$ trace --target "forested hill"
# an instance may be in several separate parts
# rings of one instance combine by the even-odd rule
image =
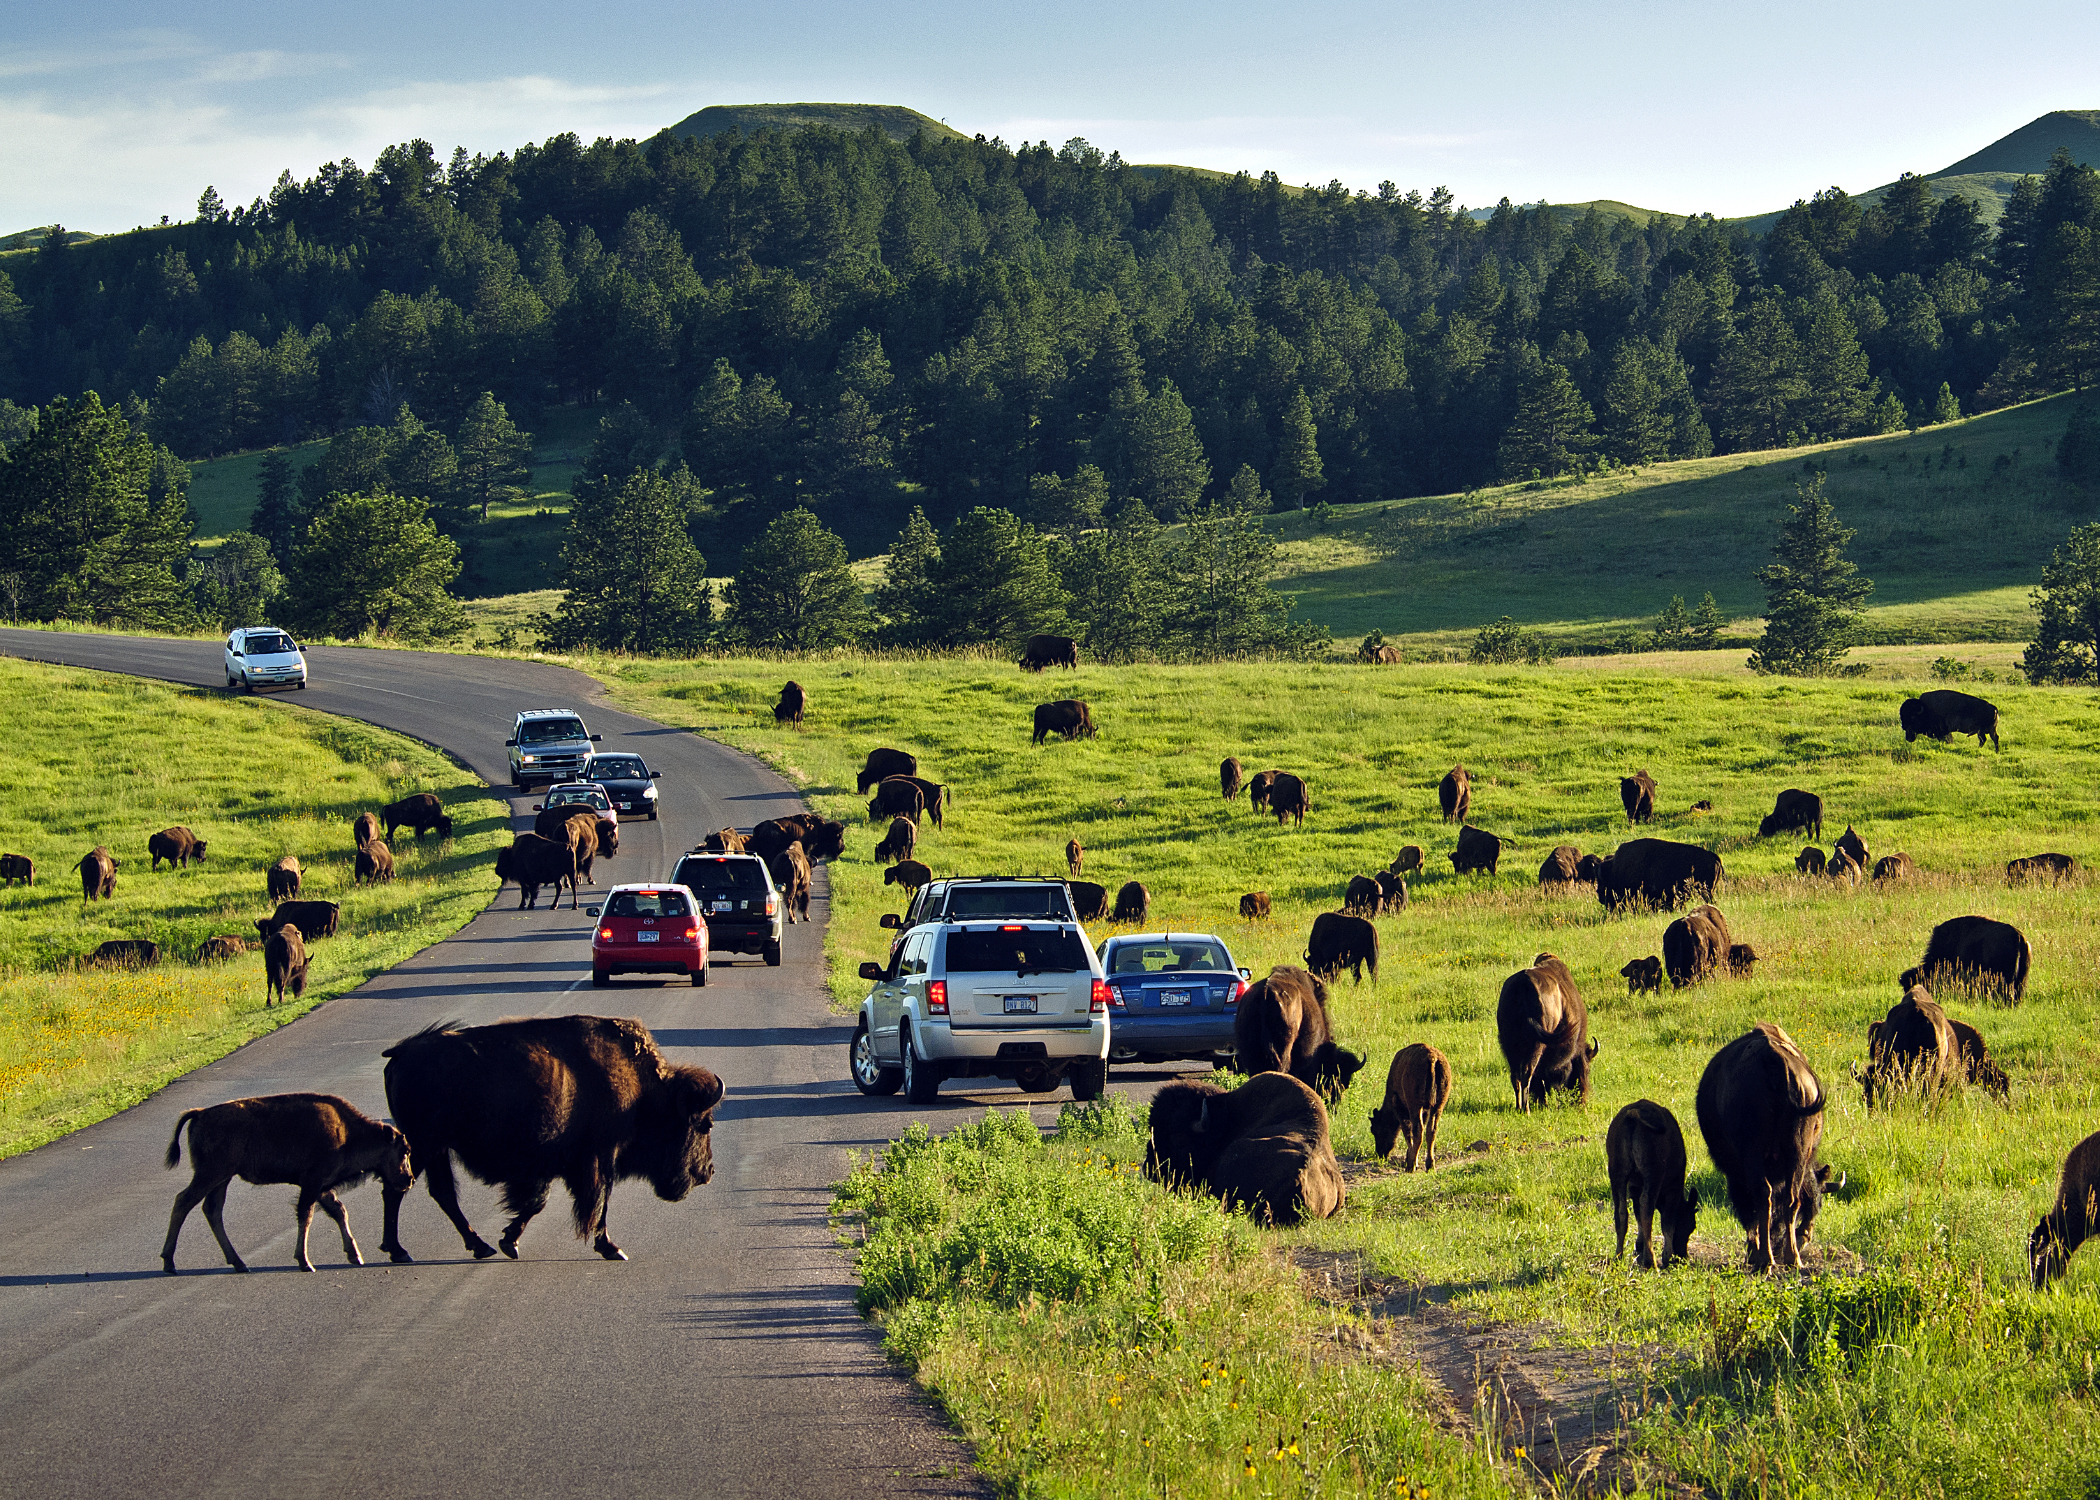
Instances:
[[[525,423],[548,402],[595,402],[616,413],[625,462],[678,463],[747,521],[804,502],[846,531],[894,534],[908,499],[938,520],[980,503],[1026,507],[1032,480],[1098,466],[1109,491],[1176,516],[1250,467],[1280,504],[1384,498],[1517,476],[1870,432],[2008,401],[2100,372],[2100,330],[2092,325],[2100,194],[2094,171],[2062,162],[2021,189],[1995,240],[1966,200],[1938,202],[1913,178],[1866,210],[1835,192],[1791,209],[1762,243],[1715,223],[1501,208],[1478,222],[1445,192],[1286,190],[1276,178],[1140,171],[1078,140],[1056,147],[817,128],[587,143],[567,134],[496,157],[438,156],[421,141],[386,149],[368,171],[344,160],[230,212],[207,191],[195,222],[0,256],[0,393],[20,404],[94,388],[186,457],[391,422],[401,407],[449,434],[488,391]]]
[[[720,105],[703,108],[670,128],[675,136],[711,136],[734,131],[749,134],[762,130],[791,131],[816,126],[850,132],[873,128],[892,140],[905,141],[922,132],[933,138],[963,138],[963,133],[907,106],[827,103],[760,105]]]

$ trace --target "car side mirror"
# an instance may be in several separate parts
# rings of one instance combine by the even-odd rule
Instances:
[[[603,909],[602,906],[595,905],[585,909],[586,914],[594,918],[599,917]]]
[[[1251,978],[1251,971],[1245,967],[1238,968],[1238,976],[1244,980]]]
[[[862,979],[872,981],[884,981],[887,977],[887,970],[884,965],[871,961],[866,961],[859,966],[859,975]]]
[[[902,918],[899,914],[887,913],[880,918],[879,927],[886,929],[899,929],[902,924]]]
[[[661,779],[664,773],[659,770],[654,770],[648,773],[651,779]]]
[[[544,810],[543,804],[533,804],[531,808],[535,812]]]
[[[595,743],[600,742],[602,737],[597,734],[592,734],[588,736],[589,741]]]
[[[518,742],[515,738],[507,739],[504,743],[506,748],[515,748]]]

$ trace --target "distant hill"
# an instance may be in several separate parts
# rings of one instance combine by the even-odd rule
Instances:
[[[0,252],[39,248],[44,244],[54,226],[45,225],[0,236]],[[98,238],[94,233],[78,230],[67,230],[65,236],[66,244],[78,244]]]
[[[1639,207],[1617,200],[1600,199],[1574,203],[1544,205],[1555,220],[1566,223],[1581,220],[1592,208],[1607,218],[1623,218],[1642,226],[1657,218],[1673,223],[1682,222],[1686,216]],[[1484,222],[1492,218],[1497,208],[1492,207],[1468,209],[1468,217]],[[1515,205],[1519,207],[1529,207],[1533,205]]]
[[[780,131],[819,126],[855,133],[873,127],[893,140],[904,141],[923,131],[934,138],[962,138],[965,134],[906,106],[838,103],[798,103],[794,104],[719,105],[703,108],[670,128],[675,136],[705,137],[735,130],[747,134],[764,129]]]

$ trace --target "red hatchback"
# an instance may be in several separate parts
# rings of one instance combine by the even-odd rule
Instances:
[[[693,893],[683,885],[616,885],[605,897],[592,941],[593,985],[608,986],[613,975],[622,972],[685,973],[694,987],[707,984],[708,929]]]

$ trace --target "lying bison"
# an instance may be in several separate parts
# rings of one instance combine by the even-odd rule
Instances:
[[[1306,965],[1311,972],[1326,979],[1336,979],[1344,967],[1351,969],[1355,982],[1361,983],[1367,967],[1373,982],[1377,980],[1380,946],[1376,925],[1364,918],[1330,912],[1317,915],[1307,941]]]
[[[1704,847],[1644,837],[1623,843],[1601,866],[1597,878],[1598,901],[1612,913],[1628,905],[1645,905],[1671,910],[1692,897],[1710,901],[1725,872],[1719,856]]]
[[[1898,982],[1906,989],[1918,984],[1935,993],[1943,986],[2006,996],[2014,1005],[2023,1000],[2032,962],[2031,946],[2017,927],[1976,914],[1946,920],[1934,928],[1920,965],[1903,973]]]
[[[2051,852],[2009,861],[2006,868],[2007,880],[2011,882],[2047,878],[2058,885],[2076,874],[2076,860],[2070,855]]]
[[[384,837],[389,843],[395,839],[397,827],[410,826],[418,840],[427,832],[434,830],[442,837],[451,837],[454,823],[444,812],[438,797],[429,793],[419,793],[400,800],[383,809]]]
[[[1856,1072],[1855,1079],[1862,1084],[1866,1108],[1874,1109],[1878,1093],[1885,1104],[1890,1093],[1913,1093],[1924,1099],[1933,1098],[1965,1077],[1960,1044],[1947,1015],[1921,986],[1912,986],[1882,1020],[1868,1024],[1869,1063],[1865,1070]]]
[[[1873,866],[1872,879],[1877,883],[1885,883],[1907,879],[1917,875],[1917,865],[1910,855],[1900,852],[1881,857]]]
[[[302,997],[307,982],[309,962],[300,928],[294,923],[287,921],[262,934],[262,946],[266,979],[265,1003],[267,1008],[273,1003],[272,996],[278,1001]]]
[[[1464,764],[1457,764],[1443,777],[1439,785],[1439,803],[1443,821],[1464,823],[1470,809],[1470,776]]]
[[[1287,819],[1301,826],[1311,806],[1308,786],[1302,778],[1292,773],[1278,772],[1271,783],[1268,798],[1269,809],[1280,825]]]
[[[675,1203],[713,1176],[710,1130],[725,1089],[716,1075],[702,1067],[670,1064],[639,1021],[588,1016],[515,1019],[477,1028],[429,1028],[386,1049],[385,1088],[391,1114],[406,1136],[431,1193],[477,1260],[497,1254],[472,1228],[458,1203],[452,1156],[478,1180],[503,1184],[505,1207],[513,1216],[498,1245],[513,1260],[524,1228],[544,1206],[549,1185],[558,1178],[570,1188],[578,1237],[595,1235],[594,1248],[605,1259],[626,1259],[608,1234],[609,1196],[617,1180],[647,1179],[661,1199]],[[399,1209],[407,1187],[386,1184],[384,1248],[396,1263],[412,1260],[399,1237]]]
[[[311,942],[321,937],[335,934],[340,926],[340,903],[314,900],[279,902],[270,918],[258,920],[256,925],[265,938],[287,922],[296,926],[305,940]]]
[[[206,939],[199,947],[195,960],[199,964],[224,961],[245,955],[249,948],[248,941],[243,937],[231,935],[214,935]]]
[[[1414,1043],[1397,1051],[1390,1065],[1384,1099],[1370,1116],[1375,1155],[1381,1160],[1389,1159],[1402,1135],[1408,1144],[1404,1170],[1414,1172],[1420,1152],[1424,1171],[1435,1169],[1434,1144],[1442,1112],[1453,1091],[1453,1070],[1443,1052],[1425,1043]]]
[[[1819,795],[1797,789],[1786,789],[1777,794],[1773,812],[1761,820],[1758,833],[1759,838],[1768,838],[1784,832],[1803,832],[1816,839],[1821,837],[1823,817],[1823,803]]]
[[[1551,952],[1536,955],[1533,966],[1510,976],[1503,984],[1497,1006],[1497,1035],[1507,1064],[1518,1111],[1527,1113],[1534,1104],[1543,1104],[1552,1089],[1570,1090],[1587,1103],[1590,1067],[1599,1047],[1587,1037],[1587,1013],[1566,964]]]
[[[1669,1110],[1645,1098],[1625,1106],[1612,1120],[1605,1142],[1617,1240],[1616,1257],[1624,1256],[1630,1209],[1637,1223],[1636,1264],[1642,1268],[1666,1268],[1674,1261],[1687,1260],[1689,1241],[1696,1225],[1697,1189],[1686,1189],[1687,1150],[1679,1124]],[[1659,1261],[1655,1252],[1652,1230],[1659,1217],[1663,1234],[1663,1248]]]
[[[2100,1133],[2092,1134],[2074,1146],[2064,1160],[2053,1206],[2030,1235],[2029,1256],[2033,1286],[2038,1292],[2063,1273],[2073,1252],[2100,1227]]]
[[[1144,1170],[1156,1182],[1200,1188],[1268,1223],[1283,1225],[1335,1215],[1345,1202],[1345,1184],[1333,1153],[1327,1112],[1318,1095],[1296,1078],[1281,1072],[1264,1072],[1229,1092],[1205,1082],[1174,1082],[1158,1090],[1150,1109],[1150,1136]]]
[[[414,1173],[409,1143],[396,1127],[370,1118],[341,1098],[325,1094],[297,1093],[236,1100],[184,1112],[177,1120],[164,1163],[171,1170],[180,1165],[182,1132],[189,1127],[193,1179],[176,1197],[161,1255],[166,1274],[174,1275],[177,1240],[188,1215],[200,1202],[228,1265],[240,1273],[248,1269],[227,1235],[221,1216],[227,1188],[236,1176],[254,1185],[295,1184],[300,1190],[295,1210],[297,1263],[303,1271],[314,1271],[307,1249],[312,1214],[317,1206],[336,1223],[349,1264],[364,1264],[337,1192],[377,1173],[389,1193],[402,1194],[412,1185]]]
[[[1982,698],[1950,689],[1939,689],[1905,700],[1899,710],[1899,718],[1907,743],[1913,743],[1920,734],[1943,742],[1958,734],[1975,734],[1980,750],[1987,738],[1994,749],[1999,749],[1997,707]]]
[[[1329,1099],[1338,1099],[1365,1062],[1362,1055],[1342,1049],[1334,1040],[1327,1012],[1325,985],[1313,974],[1288,966],[1275,966],[1268,977],[1251,985],[1242,996],[1235,1019],[1235,1066],[1242,1073],[1287,1072]]]
[[[149,836],[147,847],[155,872],[164,859],[177,867],[185,867],[193,857],[201,863],[206,859],[207,844],[186,827],[175,826]]]
[[[90,902],[113,897],[118,862],[105,847],[98,845],[81,859],[76,868],[81,875],[84,898]]]
[[[149,940],[132,939],[104,941],[87,960],[90,966],[136,968],[154,966],[160,961],[161,953],[158,943]]]
[[[1268,892],[1244,893],[1239,900],[1239,913],[1243,920],[1267,919],[1271,913],[1271,900]]]
[[[1063,700],[1039,705],[1033,711],[1033,743],[1042,744],[1051,733],[1061,734],[1067,741],[1080,737],[1093,738],[1096,733],[1087,702],[1080,700]]]
[[[1236,800],[1243,784],[1243,772],[1241,764],[1236,758],[1227,757],[1220,764],[1220,779],[1222,798],[1228,801]]]
[[[1457,846],[1449,855],[1455,875],[1483,871],[1492,875],[1498,871],[1502,842],[1499,837],[1468,825],[1461,827]]]
[[[1828,1096],[1798,1046],[1778,1026],[1764,1022],[1719,1050],[1704,1070],[1695,1095],[1698,1122],[1713,1162],[1727,1180],[1732,1211],[1746,1231],[1750,1269],[1800,1265],[1800,1249],[1817,1211],[1827,1170],[1815,1161]]]
[[[1048,667],[1057,666],[1076,669],[1078,665],[1078,644],[1073,638],[1059,635],[1037,634],[1030,637],[1018,665],[1025,670],[1040,672]]]
[[[1740,977],[1749,975],[1758,955],[1748,944],[1735,942],[1718,907],[1706,903],[1674,921],[1666,929],[1662,941],[1664,967],[1673,988],[1683,988],[1724,972]]]
[[[572,910],[578,907],[577,888],[580,883],[577,852],[573,844],[525,832],[516,836],[511,846],[498,852],[495,864],[500,886],[514,882],[520,889],[519,910],[536,907],[539,892],[542,886],[554,886],[550,910],[558,909],[559,895],[565,885],[571,892]]]
[[[870,787],[892,775],[915,776],[919,767],[916,758],[907,752],[886,747],[870,750],[857,777],[856,792],[865,795]]]
[[[807,701],[805,691],[798,683],[791,680],[784,684],[773,710],[776,724],[802,725]]]
[[[294,856],[286,855],[274,862],[266,872],[266,897],[273,902],[296,898],[299,894],[303,881],[303,871],[299,860]],[[358,849],[362,850],[368,841],[359,841]]]
[[[1620,783],[1622,802],[1629,825],[1651,822],[1657,790],[1656,783],[1645,769],[1640,769],[1633,777],[1623,778]]]

